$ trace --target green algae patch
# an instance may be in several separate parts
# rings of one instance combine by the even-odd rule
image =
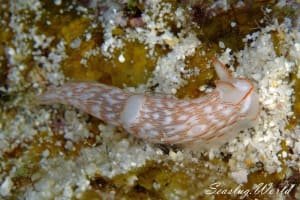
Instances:
[[[111,77],[112,84],[121,87],[125,85],[130,86],[137,86],[146,82],[146,81],[150,76],[154,68],[155,61],[155,57],[153,58],[148,55],[148,51],[143,44],[136,42],[125,42],[125,44],[121,51],[117,50],[113,59],[112,60],[113,64],[108,69],[104,69],[104,71],[108,71],[110,73]]]
[[[210,184],[214,183],[214,179],[210,179],[209,176],[214,176],[216,175],[222,177],[223,183],[226,183],[228,187],[235,186],[234,182],[227,178],[217,171],[211,170],[205,167],[200,163],[193,163],[185,162],[180,167],[179,163],[175,163],[172,161],[159,163],[150,161],[143,167],[122,175],[117,176],[112,179],[103,178],[99,177],[94,180],[92,184],[94,186],[92,190],[88,191],[84,194],[82,199],[85,199],[89,196],[94,196],[96,190],[101,188],[101,194],[98,193],[99,196],[108,196],[111,191],[115,191],[114,194],[116,198],[134,199],[144,198],[157,199],[169,199],[178,198],[182,199],[199,198],[205,198],[206,194],[204,193],[204,189],[208,189]],[[223,197],[220,194],[220,198],[228,198],[231,195],[226,195]],[[217,162],[220,166],[224,165],[220,162]]]
[[[92,39],[91,41],[82,43],[81,48],[71,52],[68,58],[64,61],[63,68],[64,74],[68,77],[76,81],[95,81],[104,83],[120,87],[129,86],[136,86],[140,84],[145,83],[147,79],[151,74],[154,67],[154,63],[153,59],[147,56],[147,51],[143,45],[139,43],[135,42],[125,43],[125,45],[121,51],[116,50],[111,61],[102,56],[100,52],[97,52],[97,55],[91,56],[85,59],[86,65],[83,65],[81,61],[85,54],[89,51],[96,47],[98,44]]]
[[[296,76],[294,73],[294,77],[293,75],[295,81],[294,90],[295,90],[294,92],[295,96],[294,105],[294,110],[293,108],[295,116],[296,117],[298,122],[299,122],[300,118],[300,78],[296,78]]]
[[[216,76],[212,65],[213,53],[219,49],[217,47],[213,48],[207,48],[205,45],[204,47],[198,48],[193,56],[188,57],[186,60],[187,65],[186,70],[188,73],[183,75],[187,81],[187,84],[186,84],[180,88],[176,94],[177,98],[186,98],[184,97],[192,98],[196,98],[202,95],[204,95],[203,89],[202,92],[200,86],[205,86],[212,85],[213,83],[213,79],[217,77]],[[205,52],[205,55],[201,55],[202,52]]]

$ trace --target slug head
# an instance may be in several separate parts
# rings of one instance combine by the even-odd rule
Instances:
[[[258,102],[258,96],[255,92],[253,83],[247,79],[243,78],[233,78],[231,74],[228,70],[219,60],[215,59],[214,62],[215,71],[220,79],[215,81],[216,85],[216,89],[219,93],[221,98],[224,103],[235,104],[239,104],[241,107],[241,114],[243,114],[249,118],[256,118],[259,109]]]

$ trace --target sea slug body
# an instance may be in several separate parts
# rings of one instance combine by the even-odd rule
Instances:
[[[142,94],[128,92],[118,88],[97,83],[91,83],[87,82],[79,83],[68,83],[60,87],[50,87],[47,92],[37,97],[39,104],[46,104],[59,103],[71,105],[91,115],[100,119],[109,124],[121,127],[135,136],[146,140],[155,143],[194,145],[205,148],[209,148],[213,145],[226,143],[230,138],[235,137],[238,132],[252,125],[257,117],[259,110],[258,97],[254,90],[254,86],[252,82],[244,78],[233,78],[227,69],[222,63],[216,59],[213,61],[215,69],[220,80],[216,80],[216,89],[205,96],[196,99],[186,100],[180,100],[173,98],[161,96],[153,96]]]

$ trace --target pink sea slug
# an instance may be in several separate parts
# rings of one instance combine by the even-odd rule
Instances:
[[[253,83],[245,78],[233,78],[227,69],[222,63],[216,59],[213,61],[215,69],[220,80],[215,81],[216,87],[214,91],[200,98],[179,100],[174,98],[128,92],[118,88],[98,83],[91,83],[87,82],[79,83],[68,83],[60,87],[51,87],[46,92],[38,97],[39,104],[46,104],[59,103],[71,105],[93,116],[102,120],[108,124],[121,127],[135,136],[150,142],[156,143],[189,145],[197,145],[198,147],[208,148],[214,145],[219,145],[225,143],[231,138],[235,137],[241,130],[251,126],[257,117],[259,110],[258,97],[255,92]]]

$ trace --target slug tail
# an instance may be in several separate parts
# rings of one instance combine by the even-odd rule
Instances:
[[[59,88],[55,87],[49,87],[46,92],[42,94],[35,97],[34,102],[34,103],[38,105],[43,104],[63,103],[64,103],[64,95],[61,95],[59,91]]]

